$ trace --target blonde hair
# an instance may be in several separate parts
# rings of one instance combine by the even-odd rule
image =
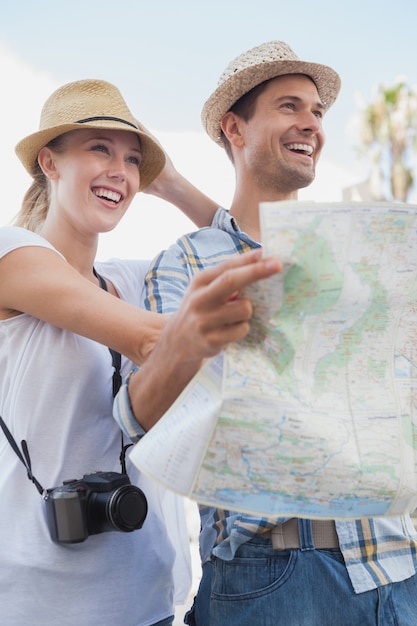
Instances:
[[[33,182],[25,194],[19,211],[13,221],[13,225],[28,229],[34,232],[40,231],[47,216],[50,204],[50,182],[43,172],[37,161],[35,162],[33,175]],[[66,144],[65,141],[67,137],[72,131],[59,136],[47,144],[47,147],[56,152],[64,152]]]
[[[34,232],[38,232],[41,228],[46,218],[49,209],[50,195],[49,182],[38,164],[36,164],[33,176],[34,180],[24,196],[21,207],[13,222],[14,225],[25,228]]]

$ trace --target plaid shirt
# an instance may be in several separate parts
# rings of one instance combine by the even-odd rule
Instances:
[[[399,582],[414,575],[417,571],[417,534],[409,515],[405,517],[365,519],[350,521],[335,521],[341,551],[355,592],[360,593],[393,582]],[[223,209],[218,209],[211,228],[204,228],[183,237],[155,259],[148,273],[145,294],[146,308],[163,313],[176,311],[187,287],[194,274],[204,268],[223,262],[235,254],[244,252],[259,245],[242,232],[231,215]],[[231,560],[240,545],[276,525],[283,523],[287,518],[258,518],[234,512],[207,507],[200,507],[202,530],[200,536],[200,551],[204,562],[213,554],[225,560]],[[115,404],[114,414],[122,429],[136,442],[144,433],[132,414],[128,397],[127,382],[122,388]]]

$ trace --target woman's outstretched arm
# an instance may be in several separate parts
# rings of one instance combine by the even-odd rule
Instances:
[[[65,260],[56,252],[47,248],[36,246],[25,246],[11,251],[0,259],[0,319],[6,319],[22,312],[63,329],[82,335],[117,350],[138,365],[142,364],[154,346],[166,322],[166,316],[145,311],[110,294],[83,277]]]

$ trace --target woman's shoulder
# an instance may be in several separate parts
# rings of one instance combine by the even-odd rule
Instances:
[[[9,252],[20,247],[29,246],[35,246],[46,247],[52,249],[54,249],[52,245],[41,236],[24,228],[13,226],[0,227],[0,258]]]

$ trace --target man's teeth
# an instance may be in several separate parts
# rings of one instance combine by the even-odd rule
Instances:
[[[313,149],[310,145],[297,143],[292,143],[294,144],[288,144],[287,147],[288,149],[305,153],[309,155],[313,154]]]
[[[118,203],[121,199],[123,197],[119,193],[102,188],[98,189],[97,188],[94,192],[96,196]]]

